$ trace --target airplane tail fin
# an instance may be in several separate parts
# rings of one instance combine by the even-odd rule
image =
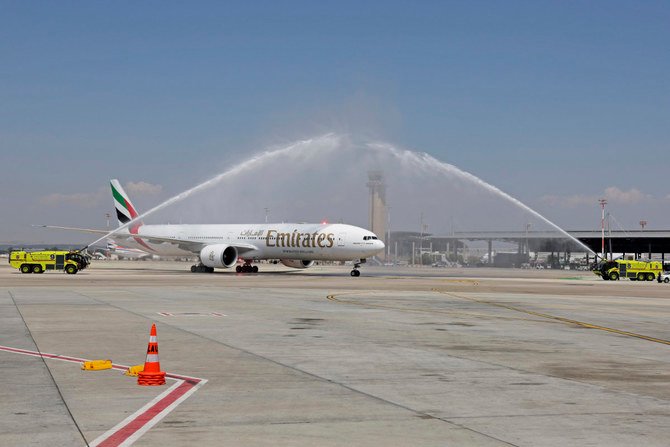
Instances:
[[[107,250],[112,251],[113,251],[119,246],[111,239],[107,239],[107,243],[106,246]]]
[[[132,204],[128,196],[117,179],[112,179],[110,182],[115,205],[117,218],[120,226],[125,224],[139,215],[138,213]],[[143,224],[141,222],[133,225],[133,229],[142,225]]]

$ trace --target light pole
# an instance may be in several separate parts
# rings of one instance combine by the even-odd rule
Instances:
[[[423,211],[422,213],[421,211],[419,220],[420,232],[420,241],[419,254],[420,258],[422,258],[423,240],[423,226],[424,228],[423,219]]]
[[[267,208],[264,208],[265,212],[265,222],[267,225],[268,221],[268,218],[269,208],[265,207]]]
[[[110,227],[110,220],[111,214],[109,213],[105,213],[106,218],[107,228],[108,230]]]
[[[601,208],[601,238],[602,242],[601,247],[601,257],[604,261],[605,257],[605,205],[607,204],[607,200],[603,198],[598,200],[600,204]]]
[[[390,261],[391,246],[390,242],[391,228],[391,207],[387,205],[387,225],[386,246],[387,248],[386,263],[389,263]]]

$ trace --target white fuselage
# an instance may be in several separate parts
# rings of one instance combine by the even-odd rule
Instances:
[[[239,258],[246,260],[279,259],[306,260],[325,260],[340,261],[361,259],[373,256],[384,249],[384,243],[368,230],[347,224],[309,224],[271,223],[269,224],[219,224],[143,225],[139,227],[137,234],[198,243],[207,245],[224,244],[247,248],[240,251]],[[116,234],[127,238],[123,245],[142,250],[152,254],[168,256],[192,256],[194,252],[185,246],[179,247],[179,242],[171,243],[167,242],[155,243],[155,241],[133,238],[126,230]]]

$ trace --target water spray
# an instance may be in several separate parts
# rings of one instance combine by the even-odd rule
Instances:
[[[592,254],[596,254],[593,250],[548,219],[519,200],[490,184],[478,177],[451,164],[440,161],[428,154],[415,152],[407,150],[400,150],[390,145],[382,143],[372,143],[367,145],[374,149],[386,150],[392,152],[396,157],[413,163],[422,168],[436,168],[448,174],[452,174],[468,180],[501,197],[526,211],[555,229],[580,246],[587,252]]]
[[[313,156],[323,156],[326,152],[335,150],[339,151],[343,150],[341,143],[345,137],[330,133],[319,137],[299,141],[284,147],[264,151],[237,165],[165,201],[116,228],[84,247],[82,251],[91,246],[126,229],[134,224],[158,211],[183,200],[197,193],[212,187],[222,181],[255,168],[261,168],[265,164],[288,158],[303,160]],[[404,164],[408,164],[426,171],[430,171],[455,177],[477,186],[499,197],[534,216],[559,232],[589,253],[595,254],[591,249],[547,218],[515,198],[471,173],[464,171],[453,165],[438,160],[430,155],[397,148],[391,145],[383,143],[369,143],[362,146],[372,153],[378,152],[386,156],[390,155],[393,160]],[[361,146],[352,147],[359,151]],[[132,237],[132,233],[127,236]]]
[[[152,214],[166,207],[183,200],[196,193],[207,189],[215,185],[226,178],[252,168],[261,162],[287,154],[299,147],[311,143],[316,140],[322,140],[332,138],[338,138],[333,134],[327,134],[319,138],[315,139],[302,140],[280,149],[269,150],[259,154],[210,179],[187,190],[163,202],[104,235],[81,249],[81,251],[86,250],[89,246],[93,245],[122,231]]]

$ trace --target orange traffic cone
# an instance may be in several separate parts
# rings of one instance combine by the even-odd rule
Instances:
[[[156,328],[155,324],[152,324],[146,359],[143,371],[138,373],[138,385],[151,386],[165,385],[165,372],[161,371],[158,352],[158,348]]]

